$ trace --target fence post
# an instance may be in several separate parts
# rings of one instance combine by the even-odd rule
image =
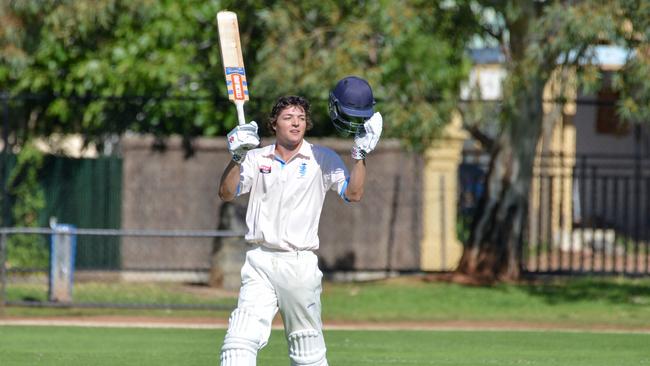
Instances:
[[[3,103],[3,121],[2,136],[3,140],[2,157],[2,210],[2,227],[9,227],[9,208],[7,183],[9,172],[8,164],[9,140],[9,121],[10,117],[9,112],[9,93],[3,91],[0,93]]]
[[[51,236],[51,249],[50,262],[49,285],[49,300],[55,302],[72,302],[72,294],[76,245],[76,238],[75,227],[72,225],[57,224],[52,226],[54,232]]]
[[[6,276],[7,278],[6,270],[7,234],[3,232],[0,236],[0,308],[4,308],[7,302],[6,297],[6,281],[7,283]]]

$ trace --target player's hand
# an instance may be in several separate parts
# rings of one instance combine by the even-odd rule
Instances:
[[[381,115],[379,112],[375,112],[371,118],[364,123],[364,130],[357,133],[354,138],[355,145],[352,149],[352,158],[358,160],[364,159],[367,154],[374,150],[381,136],[383,120]]]
[[[258,127],[256,121],[252,121],[243,125],[239,125],[227,134],[228,149],[232,156],[233,160],[237,163],[241,163],[245,157],[247,151],[257,147],[260,143],[260,139],[258,133]]]

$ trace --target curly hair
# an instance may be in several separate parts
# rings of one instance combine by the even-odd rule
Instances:
[[[288,96],[284,96],[279,98],[274,105],[267,121],[267,127],[275,136],[275,130],[273,127],[276,122],[278,117],[283,110],[289,107],[298,107],[302,109],[305,113],[306,121],[306,130],[310,130],[313,126],[310,113],[310,105],[309,101],[305,98],[300,96],[295,96],[292,95]]]

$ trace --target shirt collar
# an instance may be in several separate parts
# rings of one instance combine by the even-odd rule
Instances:
[[[313,155],[312,145],[306,140],[304,138],[301,146],[297,153],[293,156],[291,160],[294,158],[303,158],[309,160]],[[268,145],[268,149],[264,155],[266,157],[273,159],[275,158],[275,143]]]
[[[304,138],[301,146],[296,156],[299,156],[306,159],[311,159],[312,155],[313,157],[312,145],[306,140]]]

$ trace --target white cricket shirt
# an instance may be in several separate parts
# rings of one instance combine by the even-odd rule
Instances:
[[[314,250],[319,248],[318,228],[322,207],[328,189],[336,190],[343,199],[348,179],[348,172],[341,158],[332,149],[310,144],[304,139],[301,148],[289,161],[285,162],[275,155],[275,144],[249,151],[241,165],[241,172],[237,195],[250,193],[246,219],[248,231],[245,237],[247,241],[274,249],[290,251],[305,250]]]

